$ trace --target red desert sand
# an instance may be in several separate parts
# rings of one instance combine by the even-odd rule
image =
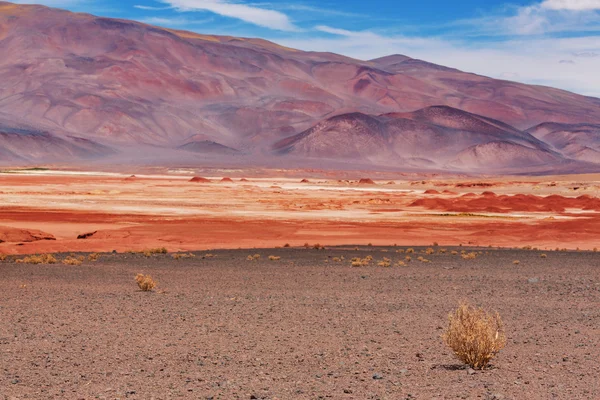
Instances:
[[[600,180],[598,175],[537,178],[533,181],[501,178],[462,185],[460,180],[399,180],[393,185],[362,185],[335,176],[314,178],[321,183],[299,187],[297,178],[267,176],[263,173],[244,185],[224,186],[198,177],[193,179],[206,183],[201,186],[188,186],[189,177],[136,174],[136,180],[125,183],[121,177],[97,175],[57,175],[41,174],[0,174],[0,190],[5,204],[0,211],[0,225],[20,232],[16,239],[0,243],[0,251],[8,254],[65,251],[124,251],[166,246],[170,250],[195,250],[205,248],[273,247],[288,243],[296,245],[312,242],[324,244],[427,245],[436,242],[446,245],[519,246],[528,245],[551,249],[558,247],[589,249],[599,247],[600,225]],[[457,186],[455,194],[423,195],[428,191],[447,184]],[[83,240],[76,237],[91,232],[97,232]],[[488,191],[491,184],[495,192]]]

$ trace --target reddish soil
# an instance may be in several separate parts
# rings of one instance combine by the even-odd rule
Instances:
[[[540,258],[540,252],[461,248],[483,252],[474,260],[463,260],[460,255],[442,254],[423,255],[432,263],[410,262],[407,267],[377,268],[375,262],[388,256],[395,263],[405,257],[393,248],[364,247],[357,251],[351,249],[262,249],[212,252],[212,259],[198,252],[195,258],[176,260],[168,255],[105,254],[95,263],[87,261],[81,266],[15,264],[11,257],[0,263],[4,298],[0,305],[1,397],[9,399],[152,399],[185,398],[196,399],[487,399],[599,399],[600,324],[600,258],[593,252],[547,252],[547,258]],[[448,313],[463,299],[501,314],[509,341],[487,371],[469,373],[440,341]],[[139,272],[150,274],[159,282],[156,292],[139,292],[133,278]],[[374,261],[371,267],[351,268],[349,259],[372,254]],[[263,257],[257,261],[246,261],[247,255],[257,253]],[[277,261],[268,261],[268,254],[282,257]],[[343,257],[345,262],[333,262],[333,257]]]
[[[0,243],[6,242],[11,243],[29,242],[33,242],[43,240],[55,240],[55,237],[53,235],[37,230],[31,230],[21,229],[3,226],[0,226]]]
[[[234,181],[230,178],[228,177],[224,177],[219,181],[221,182],[225,182],[230,183],[228,182],[232,182]]]
[[[372,179],[368,178],[363,178],[359,180],[359,184],[368,185],[374,185],[375,183]]]
[[[314,185],[298,185],[299,178],[254,177],[242,185],[221,185],[218,177],[211,176],[212,181],[198,186],[189,184],[186,177],[135,174],[136,180],[124,183],[122,177],[0,174],[0,187],[3,203],[0,213],[0,224],[22,235],[0,244],[0,253],[13,254],[65,251],[123,251],[165,246],[170,250],[195,250],[204,248],[273,247],[288,243],[298,246],[310,241],[334,246],[349,243],[385,245],[427,245],[436,242],[446,245],[470,244],[515,247],[529,245],[544,248],[592,249],[600,246],[600,185],[588,177],[551,178],[552,186],[537,182],[497,180],[494,189],[453,194],[429,195],[439,181],[398,181],[392,185],[359,185],[355,179],[313,179]],[[40,236],[40,232],[57,239],[31,242],[28,238]],[[76,237],[92,232],[97,232],[83,240]],[[575,192],[573,186],[583,188]]]
[[[207,183],[211,182],[210,180],[202,177],[192,177],[194,178],[190,179],[190,182],[201,183]]]

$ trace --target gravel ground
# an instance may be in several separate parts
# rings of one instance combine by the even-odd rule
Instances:
[[[408,266],[386,268],[375,265],[386,256],[395,262],[405,257],[393,248],[351,246],[320,250],[295,248],[212,251],[213,257],[204,257],[208,252],[196,252],[196,258],[175,260],[169,255],[103,254],[98,262],[85,262],[81,266],[15,264],[10,257],[0,264],[0,281],[3,293],[0,305],[0,399],[395,399],[600,399],[600,252],[546,252],[547,258],[540,257],[542,251],[475,249],[483,253],[471,261],[449,253],[426,255],[417,247]],[[449,314],[462,298],[500,313],[505,323],[509,342],[488,371],[474,372],[461,366],[440,339]],[[154,292],[139,292],[133,277],[138,272],[149,273],[160,283]],[[372,266],[350,267],[351,257],[373,255]],[[260,261],[247,261],[247,255],[261,253]],[[430,263],[417,262],[418,255],[430,259]],[[269,255],[281,256],[281,260],[268,260]]]

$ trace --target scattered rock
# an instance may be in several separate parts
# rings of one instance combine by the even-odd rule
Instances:
[[[4,226],[0,226],[0,243],[7,242],[11,243],[28,242],[32,242],[44,240],[57,240],[54,236],[48,233],[33,229],[22,229]]]
[[[93,231],[95,232],[92,232],[81,234],[77,236],[77,239],[86,239],[96,234],[97,232],[98,231]]]
[[[203,183],[207,183],[211,182],[210,180],[202,177],[198,177],[196,176],[189,180],[191,181],[188,182]]]
[[[372,378],[375,380],[379,380],[383,379],[383,375],[379,374],[380,373],[375,373]]]
[[[528,281],[530,283],[537,283],[539,282],[539,278],[535,277],[533,278],[529,278]]]
[[[467,374],[469,375],[473,375],[477,372],[472,368],[468,368],[467,370]]]

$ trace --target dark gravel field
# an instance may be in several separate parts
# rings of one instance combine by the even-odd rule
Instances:
[[[418,247],[405,267],[394,265],[407,256],[395,247],[346,247],[320,249],[288,248],[194,252],[196,257],[176,260],[169,254],[102,254],[97,262],[85,261],[80,265],[33,265],[14,262],[14,256],[0,262],[0,399],[436,399],[600,399],[600,253],[451,248],[445,253],[426,254]],[[440,339],[449,314],[462,299],[502,315],[508,339],[506,347],[493,361],[490,369],[478,372],[464,368]],[[153,292],[140,292],[133,277],[139,272],[152,275],[159,283]],[[352,257],[373,256],[369,266],[351,267]],[[462,259],[460,251],[481,252],[475,259]],[[386,257],[391,260],[391,268],[376,265]],[[252,254],[262,255],[257,261],[246,260]],[[280,256],[280,260],[269,260],[269,255]],[[431,262],[417,261],[422,256]]]

